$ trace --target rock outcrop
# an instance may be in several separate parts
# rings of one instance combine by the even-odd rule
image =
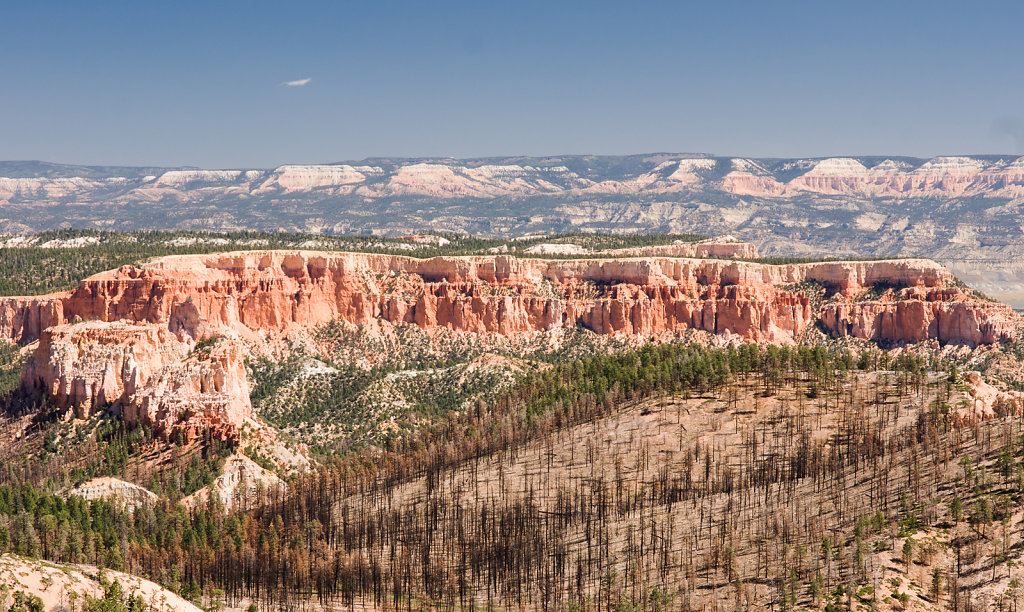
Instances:
[[[23,381],[81,417],[106,404],[118,404],[127,419],[192,435],[208,429],[231,437],[251,415],[241,345],[227,338],[197,350],[196,343],[220,334],[246,338],[269,337],[338,320],[362,327],[377,319],[431,328],[510,335],[583,326],[598,333],[650,337],[699,330],[762,342],[793,343],[816,321],[836,335],[886,342],[934,341],[975,345],[1013,339],[1018,318],[1006,305],[979,300],[957,288],[947,270],[927,259],[769,265],[742,261],[661,257],[557,260],[496,256],[417,258],[398,256],[300,251],[244,251],[229,253],[159,258],[139,268],[127,266],[90,277],[72,292],[34,299],[0,299],[0,332],[12,341],[39,338],[39,347],[24,368]],[[819,310],[812,305],[812,296],[826,300]],[[885,288],[874,300],[867,289]],[[68,324],[66,319],[79,317],[88,321]]]
[[[42,330],[37,349],[24,366],[23,379],[30,387],[38,388],[55,401],[57,407],[72,412],[79,418],[87,418],[96,407],[125,402],[143,388],[154,373],[184,360],[189,351],[189,344],[169,332],[165,326],[114,322],[89,321],[75,324],[56,325]]]
[[[110,406],[120,411],[126,421],[151,426],[158,434],[194,437],[207,431],[223,439],[234,436],[252,412],[244,366],[244,350],[235,342],[227,339],[200,346],[187,335],[170,333],[166,325],[119,321],[88,321],[50,327],[42,331],[38,347],[23,367],[22,380],[25,386],[48,397],[69,416],[86,418],[97,410]]]
[[[25,609],[13,605],[13,594],[18,591],[39,597],[45,610],[51,611],[81,609],[85,596],[102,599],[105,592],[105,581],[118,581],[125,594],[141,596],[146,605],[146,609],[155,612],[203,612],[201,608],[173,592],[153,582],[131,574],[108,569],[101,570],[95,566],[58,564],[48,561],[30,559],[6,553],[0,556],[0,583],[6,587],[0,594],[0,606],[4,609]],[[80,600],[77,608],[69,602],[73,592]]]
[[[70,293],[65,292],[39,296],[21,297],[0,297],[0,337],[16,342],[29,341],[39,338],[43,330],[66,321],[63,311],[63,306]]]
[[[970,403],[959,407],[966,415],[981,419],[991,418],[996,416],[1019,415],[1024,407],[1024,393],[1015,390],[1003,391],[992,386],[985,381],[980,372],[974,371],[964,372],[963,381],[967,387],[972,398]]]
[[[184,360],[159,370],[124,404],[123,413],[125,420],[153,426],[158,433],[173,434],[188,440],[208,432],[212,437],[227,439],[236,437],[244,424],[254,418],[250,398],[250,392],[244,365],[244,349],[236,341],[223,339],[210,346],[194,348]]]
[[[241,454],[234,454],[226,459],[221,473],[210,485],[183,499],[181,503],[191,509],[204,506],[212,498],[226,510],[230,511],[237,508],[239,500],[247,501],[260,500],[271,494],[277,489],[284,486],[284,482],[274,473],[264,468],[251,459]]]
[[[89,500],[99,499],[110,500],[120,504],[126,508],[133,511],[142,507],[150,507],[156,504],[158,496],[144,487],[112,477],[98,477],[82,483],[71,489],[70,494]]]
[[[167,332],[176,338],[203,339],[221,328],[278,333],[295,326],[312,327],[337,319],[361,326],[378,317],[389,321],[483,333],[515,334],[583,324],[598,333],[653,336],[690,329],[735,333],[753,341],[792,342],[814,319],[809,297],[797,287],[809,282],[824,287],[834,298],[822,309],[822,323],[837,334],[884,341],[938,340],[942,342],[976,344],[1009,339],[1015,315],[1005,305],[973,299],[952,285],[948,271],[926,259],[769,265],[739,261],[653,257],[643,258],[551,260],[495,256],[416,258],[400,256],[296,251],[245,251],[231,253],[160,258],[140,268],[125,267],[88,278],[73,292],[38,299],[0,298],[0,333],[15,341],[41,337],[44,354],[54,334],[105,333],[102,325],[48,329],[71,318],[148,323],[161,328],[110,327],[111,333],[128,333],[133,337]],[[856,299],[867,289],[877,285],[900,288],[900,294],[889,301]],[[97,397],[120,391],[104,382],[87,393]]]
[[[942,343],[977,345],[1004,342],[1014,339],[1019,317],[1004,304],[969,299],[957,289],[939,288],[926,290],[903,291],[899,300],[829,303],[822,308],[821,319],[825,326],[836,333],[874,341],[911,342],[934,339]]]
[[[716,242],[693,243],[676,243],[670,244],[606,250],[601,254],[628,257],[682,257],[756,259],[759,255],[757,248],[753,244],[737,241],[714,241]]]

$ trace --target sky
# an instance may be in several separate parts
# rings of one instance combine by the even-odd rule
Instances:
[[[197,166],[207,168],[271,167],[284,163],[316,163],[378,157],[621,154],[664,151],[764,157],[1024,153],[1024,1],[872,1],[533,2],[261,1],[93,2],[5,2],[0,30],[0,159],[107,165]]]

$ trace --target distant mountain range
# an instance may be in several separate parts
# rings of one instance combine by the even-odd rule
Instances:
[[[648,155],[523,157],[472,159],[375,159],[323,165],[287,165],[272,169],[203,170],[191,168],[140,168],[69,166],[39,162],[0,162],[0,231],[23,233],[68,226],[113,229],[163,228],[223,230],[255,229],[396,235],[432,231],[504,236],[570,231],[652,231],[729,233],[756,243],[763,254],[911,255],[935,258],[978,287],[1024,308],[1024,156],[952,156],[927,159],[899,157],[848,157],[801,159],[760,159],[657,153]]]

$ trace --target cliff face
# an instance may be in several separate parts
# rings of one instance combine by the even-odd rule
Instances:
[[[604,176],[593,163],[577,164],[574,170],[562,164],[531,165],[519,163],[514,159],[498,160],[392,160],[388,163],[285,165],[272,170],[157,170],[157,174],[114,176],[0,177],[0,203],[44,205],[69,198],[83,204],[111,201],[119,203],[150,202],[164,198],[191,201],[231,195],[244,197],[318,192],[324,195],[354,195],[364,198],[427,197],[452,199],[509,197],[607,195],[655,196],[713,189],[739,195],[790,197],[803,193],[898,198],[949,197],[972,195],[1015,197],[1024,193],[1024,158],[1001,158],[948,156],[925,159],[832,158],[775,160],[698,157],[681,155],[641,156],[627,169],[614,172],[615,177]]]
[[[1024,191],[1024,158],[995,161],[964,156],[932,158],[915,167],[909,162],[890,159],[869,163],[853,158],[832,158],[816,160],[793,160],[773,169],[767,164],[751,160],[732,160],[732,170],[723,177],[721,189],[732,194],[777,198],[788,198],[808,193],[834,196],[839,195],[878,198],[951,198],[964,196],[1019,197]]]
[[[70,293],[57,293],[48,295],[25,297],[0,297],[0,336],[15,342],[29,341],[39,338],[43,330],[54,325],[58,325],[65,322],[63,306]]]
[[[948,289],[933,289],[925,291],[905,291],[900,301],[842,302],[824,305],[820,317],[825,327],[839,334],[877,341],[915,342],[923,340],[934,339],[944,343],[976,345],[1014,340],[1018,318],[1007,306],[998,303],[967,300],[959,291]]]
[[[791,342],[815,318],[807,294],[793,287],[807,282],[820,284],[838,298],[822,310],[822,322],[837,334],[886,341],[937,339],[944,342],[976,344],[1007,339],[1014,314],[1004,305],[974,300],[949,285],[951,277],[942,267],[926,260],[907,260],[768,265],[738,261],[657,257],[579,260],[518,259],[512,256],[415,258],[398,256],[294,251],[254,251],[220,254],[166,257],[139,268],[127,267],[90,277],[72,292],[41,298],[0,299],[0,333],[16,341],[42,336],[47,327],[74,318],[151,323],[198,340],[223,327],[246,331],[282,332],[292,326],[313,327],[337,319],[361,326],[378,317],[389,321],[483,333],[514,334],[582,324],[599,333],[650,336],[689,329],[734,333],[754,341]],[[866,289],[879,284],[902,288],[894,302],[852,301]]]
[[[172,334],[165,325],[116,322],[89,321],[70,325],[57,325],[43,330],[37,349],[25,364],[22,374],[23,383],[52,399],[59,408],[78,418],[85,418],[110,404],[120,409],[126,421],[151,426],[159,433],[193,437],[207,430],[222,438],[231,437],[252,414],[242,347],[225,340],[197,351],[191,337]]]
[[[74,206],[76,225],[107,228],[113,220],[120,229],[195,229],[197,218],[210,230],[260,230],[356,234],[376,232],[398,236],[430,231],[505,238],[570,231],[623,232],[648,231],[738,235],[769,255],[809,255],[922,256],[942,261],[963,279],[979,266],[987,272],[971,279],[976,288],[1024,309],[1024,278],[1016,272],[1024,256],[1021,228],[1024,223],[1024,156],[871,157],[763,159],[676,154],[649,154],[628,156],[560,156],[542,159],[376,159],[344,164],[283,165],[275,169],[228,170],[93,168],[29,162],[0,162],[0,230],[13,235],[66,227],[66,206]],[[634,253],[653,256],[670,253]]]
[[[927,260],[907,260],[768,265],[739,261],[658,257],[578,260],[518,259],[512,256],[415,258],[364,254],[293,251],[250,251],[160,258],[140,268],[125,267],[88,278],[69,294],[0,300],[0,333],[13,340],[40,339],[39,347],[22,374],[26,384],[39,389],[81,416],[103,404],[119,402],[127,419],[192,434],[208,428],[229,436],[251,415],[241,346],[223,339],[211,348],[194,350],[196,341],[227,331],[237,334],[280,334],[296,327],[313,327],[338,319],[361,327],[375,319],[469,332],[511,335],[582,325],[598,333],[652,337],[693,329],[732,334],[754,341],[792,343],[816,321],[838,335],[892,342],[928,340],[974,345],[1012,340],[1018,317],[1005,305],[976,300],[954,287],[945,269]],[[801,287],[822,286],[830,296],[818,313]],[[880,285],[891,288],[882,299],[864,300],[864,290]],[[85,323],[64,324],[75,317],[91,320]]]

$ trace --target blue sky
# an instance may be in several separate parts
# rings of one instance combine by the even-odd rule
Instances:
[[[568,153],[709,152],[723,155],[798,156],[891,154],[918,155],[1024,152],[1024,2],[926,2],[529,2],[97,2],[5,2],[0,38],[0,159],[39,159],[68,163],[229,167],[268,167],[287,162],[327,162],[375,156],[470,156]]]

